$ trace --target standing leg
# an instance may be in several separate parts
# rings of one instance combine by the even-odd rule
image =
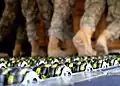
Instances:
[[[73,52],[69,52],[66,50],[61,50],[60,46],[59,45],[60,42],[62,41],[62,42],[66,40],[70,40],[72,38],[71,31],[68,30],[72,29],[71,25],[68,24],[72,24],[70,19],[69,23],[68,21],[69,17],[71,19],[70,17],[72,13],[72,7],[70,5],[73,3],[69,1],[73,1],[71,0],[54,0],[54,11],[51,22],[51,26],[48,31],[49,35],[49,39],[48,50],[48,56],[67,56],[73,54]],[[71,41],[67,41],[66,43],[70,42]],[[67,25],[69,26],[66,26]],[[68,46],[67,47],[68,49]]]
[[[45,55],[44,51],[40,50],[39,45],[39,37],[37,36],[36,27],[37,18],[38,10],[36,0],[22,0],[21,4],[22,2],[22,10],[23,14],[26,19],[26,28],[28,39],[30,43],[32,48],[32,52],[31,55],[34,56],[44,56]]]
[[[109,6],[108,10],[108,14],[107,18],[108,26],[101,34],[98,39],[97,42],[98,47],[102,48],[99,50],[104,52],[102,53],[108,54],[107,41],[118,39],[120,35],[120,1],[118,0],[108,0],[108,8]]]
[[[95,30],[96,26],[98,23],[100,19],[102,14],[103,14],[105,6],[105,0],[86,0],[85,3],[85,12],[82,17],[80,23],[80,29],[74,37],[73,40],[73,42],[77,50],[79,55],[96,55],[96,52],[92,49],[91,38]]]
[[[16,30],[17,30],[16,27],[16,18],[18,14],[19,8],[19,3],[20,5],[19,0],[4,0],[5,6],[5,8],[4,8],[0,22],[0,41],[4,41],[4,43],[6,39],[7,39],[9,47],[13,46],[10,44],[15,44],[13,42],[11,43],[12,40],[10,40],[14,38],[14,36],[13,35]],[[8,49],[10,48],[7,49],[9,53],[9,55],[12,55],[12,48]],[[9,38],[9,42],[8,40]]]
[[[102,32],[97,41],[97,47],[100,49],[97,51],[104,53],[104,54],[108,54],[108,52],[107,41],[111,41],[119,38],[120,36],[120,20],[114,20],[113,22],[108,25],[107,29]]]

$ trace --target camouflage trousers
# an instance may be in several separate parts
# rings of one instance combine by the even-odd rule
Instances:
[[[81,19],[80,26],[82,27],[86,26],[90,27],[94,32],[96,27],[96,26],[98,23],[101,17],[101,16],[107,7],[108,10],[107,15],[107,20],[106,18],[107,22],[107,28],[106,28],[110,33],[111,37],[110,38],[111,40],[116,39],[118,39],[120,35],[120,0],[86,0],[85,3],[85,12]]]
[[[5,4],[5,6],[4,10],[2,14],[2,16],[0,20],[0,40],[3,40],[7,38],[10,38],[12,34],[18,33],[16,35],[16,41],[22,43],[24,39],[25,41],[27,38],[25,31],[25,24],[24,24],[25,22],[23,18],[24,17],[20,15],[22,15],[20,7],[20,1],[18,0],[4,0]],[[13,33],[14,32],[16,33]]]
[[[36,16],[39,10],[39,12],[40,12],[44,23],[46,28],[48,29],[48,33],[50,37],[52,35],[54,36],[61,40],[67,39],[71,39],[73,35],[72,30],[72,9],[75,3],[75,0],[22,0],[22,10],[24,17],[25,15],[26,21],[26,26],[27,26],[26,28],[29,41],[33,40],[37,40],[38,38],[36,34],[36,26],[35,28],[36,20]]]

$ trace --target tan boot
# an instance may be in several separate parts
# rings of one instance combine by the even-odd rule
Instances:
[[[76,48],[79,55],[87,55],[91,56],[92,55],[96,55],[96,53],[92,48],[91,41],[91,37],[93,33],[94,32],[90,29],[92,28],[85,27],[81,29],[80,29],[74,37],[73,39],[73,43]]]
[[[21,48],[21,44],[17,42],[16,41],[15,46],[13,52],[13,56],[20,56]]]
[[[40,49],[39,46],[39,42],[37,40],[33,40],[32,42],[31,40],[31,45],[32,49],[31,56],[46,56],[46,53],[42,50],[44,49]]]
[[[66,40],[62,43],[61,44],[63,45],[60,45],[68,55],[74,55],[78,52],[77,51],[73,44],[72,40]]]
[[[109,36],[110,36],[108,31],[106,30],[104,30],[98,38],[97,41],[97,42],[96,46],[97,44],[96,49],[98,52],[98,54],[104,54],[102,53],[107,54],[108,54],[108,51],[107,42],[109,38]]]
[[[59,45],[60,41],[60,40],[53,36],[51,36],[49,37],[48,50],[48,56],[53,56],[57,57],[62,56],[68,56],[68,52],[67,52],[63,50],[62,51]]]

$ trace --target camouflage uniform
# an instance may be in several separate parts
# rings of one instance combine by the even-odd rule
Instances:
[[[67,39],[71,39],[72,35],[70,30],[72,30],[72,18],[71,14],[72,12],[72,8],[75,2],[75,0],[51,0],[53,1],[49,0],[22,0],[22,11],[24,15],[26,18],[27,29],[27,33],[29,41],[33,40],[37,40],[38,38],[36,34],[35,26],[36,22],[36,15],[39,10],[40,12],[46,28],[49,29],[48,32],[49,36],[52,35],[56,36],[58,39],[62,40]],[[38,11],[37,9],[38,7]]]
[[[101,16],[104,11],[105,7],[105,0],[86,0],[85,3],[85,12],[82,17],[81,19],[80,26],[87,26],[91,28],[91,30],[92,28],[94,32],[95,30],[95,28],[99,21]]]
[[[0,40],[3,40],[7,38],[11,38],[11,34],[14,34],[15,31],[15,34],[17,30],[17,32],[16,41],[20,42],[20,43],[24,41],[22,40],[26,40],[26,37],[24,27],[24,23],[20,23],[25,21],[18,20],[21,18],[19,18],[20,16],[18,15],[22,15],[20,13],[20,1],[18,0],[4,0],[5,4],[5,8],[2,14],[2,17],[0,21]],[[13,38],[13,35],[12,36]]]
[[[118,38],[120,35],[120,0],[86,0],[85,5],[85,12],[82,18],[81,17],[81,21],[80,26],[87,26],[94,30],[95,31],[96,26],[98,23],[103,12],[104,12],[106,6],[106,2],[108,7],[108,11],[107,20],[108,26],[107,28],[111,35],[110,39],[112,40],[114,39],[118,39]]]
[[[117,39],[119,38],[120,34],[120,0],[107,0],[108,6],[108,16],[107,17],[108,25],[107,29],[108,29],[111,35],[110,39],[112,40]]]
[[[37,22],[37,17],[38,11],[37,4],[35,0],[21,0],[21,2],[22,12],[24,16],[26,19],[26,28],[28,39],[29,41],[33,40],[37,40],[38,38],[36,32],[36,22],[37,24],[36,20]]]

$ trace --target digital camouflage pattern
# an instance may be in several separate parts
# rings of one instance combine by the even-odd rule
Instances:
[[[20,15],[22,15],[20,9],[21,11],[20,6],[20,1],[18,0],[4,0],[5,4],[5,8],[2,14],[2,16],[0,22],[0,40],[5,40],[3,39],[7,37],[8,38],[9,38],[11,33],[14,34],[13,32],[17,32],[16,39],[18,41],[21,43],[23,40],[26,40],[25,29],[24,22],[23,24],[24,21],[22,16]]]
[[[36,34],[36,30],[35,26],[36,22],[36,15],[38,11],[40,11],[42,18],[46,28],[49,29],[48,32],[49,36],[52,35],[53,35],[59,39],[62,40],[66,39],[70,39],[72,37],[70,29],[71,31],[72,27],[72,7],[74,6],[75,2],[75,0],[51,0],[53,1],[49,0],[22,0],[22,11],[24,15],[25,16],[27,21],[26,20],[27,28],[27,33],[29,41],[33,40],[37,40],[38,38]]]
[[[111,37],[110,38],[111,40],[116,39],[118,39],[120,35],[120,1],[118,0],[86,0],[85,5],[85,12],[82,18],[81,19],[80,26],[83,27],[81,26],[86,26],[90,27],[94,32],[96,27],[96,26],[98,23],[100,19],[102,14],[105,10],[105,7],[108,7],[107,24],[108,22],[107,26],[108,24],[107,28],[110,33]]]
[[[86,26],[91,27],[89,28],[93,29],[94,32],[95,30],[96,26],[98,23],[100,19],[103,12],[104,12],[105,6],[105,0],[85,0],[85,11],[81,19],[80,24],[81,27]]]
[[[118,39],[120,36],[120,0],[107,0],[108,6],[108,16],[107,17],[108,25],[107,29],[108,29],[111,35],[110,39],[111,37],[111,40]]]
[[[72,33],[71,29],[72,31],[72,9],[75,3],[75,0],[54,0],[54,11],[53,16],[51,22],[51,26],[49,30],[49,35],[53,35],[62,40],[67,39],[71,39],[72,37],[71,31]]]
[[[23,14],[26,19],[26,28],[28,39],[29,41],[33,40],[37,40],[38,38],[36,33],[36,29],[37,17],[38,9],[37,8],[37,4],[35,0],[21,0],[21,6],[22,10],[21,8]]]

